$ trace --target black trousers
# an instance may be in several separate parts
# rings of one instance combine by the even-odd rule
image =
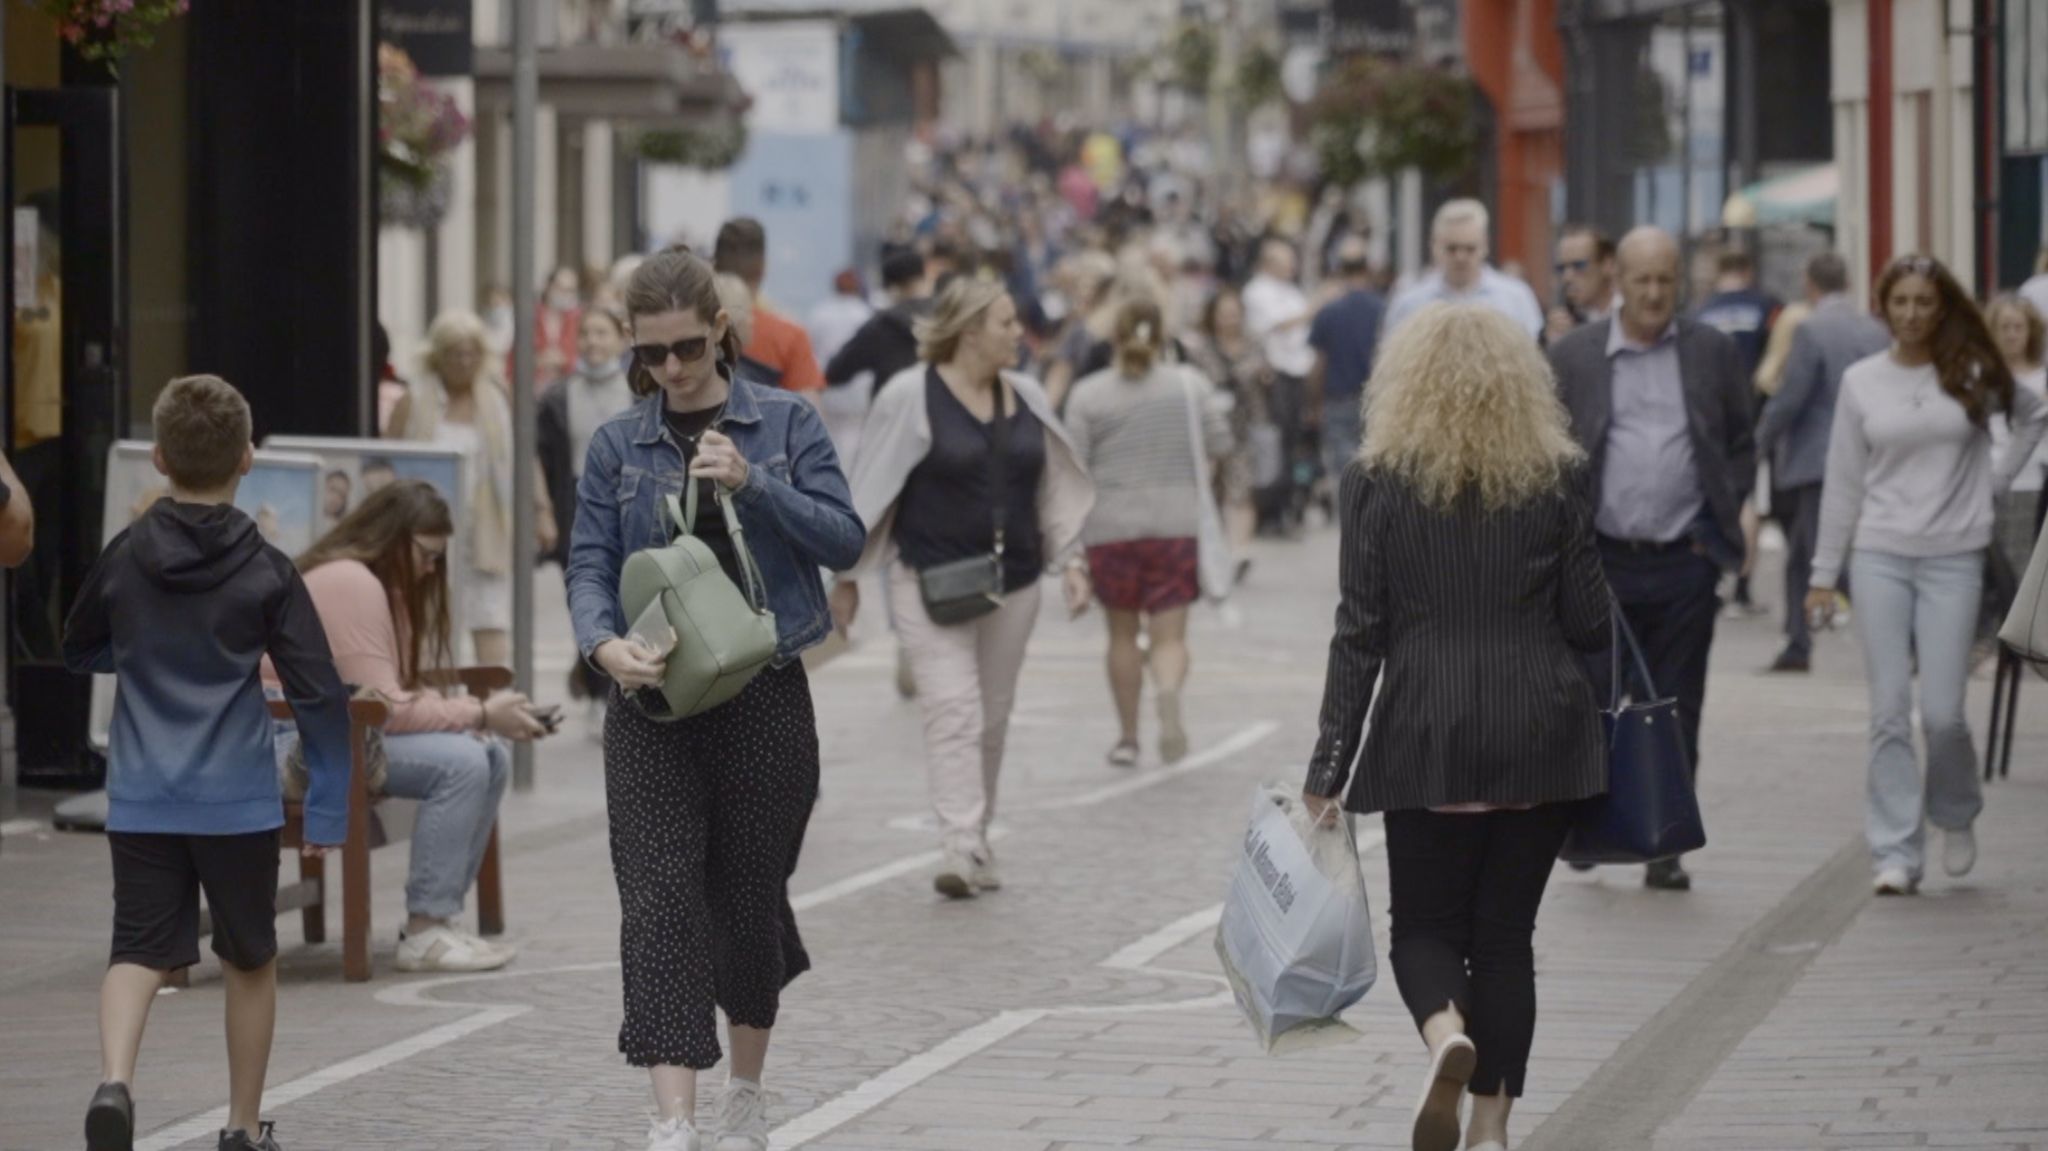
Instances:
[[[1538,908],[1572,820],[1573,804],[1550,804],[1523,811],[1498,811],[1481,814],[1442,814],[1424,810],[1387,812],[1385,818],[1390,877],[1391,958],[1398,988],[1418,1027],[1449,1005],[1457,1006],[1477,1051],[1477,1067],[1469,1088],[1472,1094],[1521,1096],[1537,1016],[1532,942]]]
[[[760,673],[737,698],[704,714],[670,724],[649,720],[636,704],[615,692],[607,713],[603,746],[612,861],[622,910],[621,948],[625,1011],[618,1046],[631,1065],[711,1068],[722,1058],[714,1010],[723,1009],[732,1024],[768,1030],[775,1025],[782,988],[810,967],[786,893],[820,784],[818,734],[807,678],[800,661]]]
[[[1688,763],[1696,779],[1699,766],[1699,736],[1710,653],[1721,605],[1717,590],[1721,571],[1713,561],[1686,548],[1666,551],[1634,551],[1603,538],[1599,545],[1608,582],[1643,650],[1659,696],[1677,700]],[[1592,661],[1593,680],[1603,704],[1610,694],[1610,661],[1604,654]],[[1622,653],[1624,669],[1633,681],[1626,652]]]
[[[1785,572],[1785,621],[1786,651],[1803,656],[1811,655],[1812,637],[1805,610],[1805,604],[1817,542],[1823,485],[1816,483],[1773,491],[1772,505],[1786,535],[1788,547]]]

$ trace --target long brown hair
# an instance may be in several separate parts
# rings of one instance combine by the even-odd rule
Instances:
[[[331,561],[352,560],[365,564],[387,589],[400,639],[399,678],[406,691],[418,689],[423,671],[452,664],[447,558],[423,573],[415,560],[415,537],[453,537],[454,527],[448,504],[430,484],[419,480],[397,480],[373,493],[296,561],[301,572],[310,572]]]
[[[678,311],[694,311],[703,322],[713,325],[723,308],[716,286],[716,275],[711,265],[693,252],[687,245],[675,244],[649,257],[634,271],[623,295],[628,319]],[[743,346],[732,323],[727,324],[725,333],[716,350],[722,363],[728,367],[738,364]],[[657,382],[635,357],[629,377],[634,394],[646,396],[660,389]]]
[[[1942,390],[1963,407],[1971,422],[1984,428],[1992,414],[2012,410],[2015,383],[1984,317],[1969,294],[1941,262],[1929,256],[1914,254],[1896,258],[1884,271],[1875,287],[1878,312],[1889,323],[1888,299],[1899,282],[1912,275],[1928,279],[1935,287],[1942,312],[1929,345]]]

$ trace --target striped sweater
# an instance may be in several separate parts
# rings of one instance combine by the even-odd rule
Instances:
[[[1130,379],[1114,368],[1090,375],[1076,385],[1066,407],[1065,422],[1078,453],[1095,484],[1097,499],[1082,538],[1090,546],[1153,538],[1194,538],[1199,530],[1199,499],[1206,489],[1207,461],[1197,459],[1189,418],[1190,391],[1202,407],[1204,448],[1212,459],[1228,450],[1232,438],[1225,413],[1216,410],[1213,388],[1197,372],[1179,365],[1159,364],[1142,379]]]

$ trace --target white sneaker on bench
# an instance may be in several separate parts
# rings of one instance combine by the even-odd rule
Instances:
[[[500,950],[476,938],[441,924],[413,935],[401,932],[396,961],[399,970],[407,972],[478,972],[494,970],[505,966],[514,956],[509,952]]]

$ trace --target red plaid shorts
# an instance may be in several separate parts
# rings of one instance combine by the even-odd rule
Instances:
[[[1106,609],[1153,614],[1191,605],[1200,598],[1199,545],[1194,537],[1133,540],[1090,547],[1087,552],[1095,594]]]

